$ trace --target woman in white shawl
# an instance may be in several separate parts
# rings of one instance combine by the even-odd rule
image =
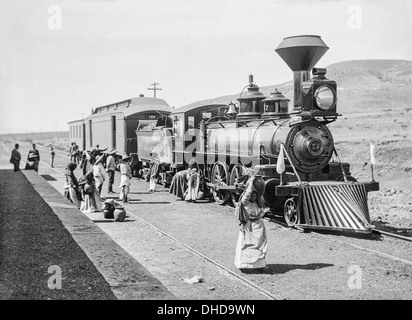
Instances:
[[[128,196],[130,188],[130,181],[132,177],[131,170],[129,163],[131,157],[126,154],[123,154],[120,162],[118,166],[121,175],[120,178],[120,185],[119,187],[121,190],[119,198],[121,200],[123,200],[123,203],[129,203],[128,200]]]
[[[240,197],[237,209],[240,222],[240,229],[236,246],[235,265],[238,268],[242,271],[253,269],[262,269],[266,267],[266,263],[265,258],[267,250],[267,239],[265,226],[262,218],[265,214],[266,210],[263,199],[265,184],[262,178],[259,178],[252,176],[248,183],[246,190]]]
[[[103,186],[103,184],[106,179],[106,173],[102,163],[102,161],[104,157],[104,155],[101,155],[97,157],[95,162],[93,166],[93,173],[95,180],[96,187],[99,193],[99,195],[101,195],[101,191]]]

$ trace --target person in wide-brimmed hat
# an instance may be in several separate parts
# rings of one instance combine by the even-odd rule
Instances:
[[[116,166],[115,157],[117,150],[113,149],[108,153],[108,156],[106,162],[106,170],[108,177],[108,191],[107,189],[108,194],[112,194],[115,193],[112,188],[114,182]]]
[[[123,203],[129,203],[128,200],[128,196],[130,189],[130,181],[132,177],[132,175],[130,165],[130,161],[133,157],[126,155],[128,154],[124,153],[121,160],[120,159],[120,164],[118,165],[120,172],[121,175],[120,180],[120,184],[119,188],[121,189],[120,195],[118,199],[123,201]]]
[[[101,195],[101,192],[103,184],[107,177],[105,170],[103,166],[102,162],[104,158],[104,155],[100,155],[99,157],[98,155],[93,166],[93,173],[95,180],[97,190],[98,188],[99,195]]]
[[[102,152],[107,150],[108,148],[108,147],[104,149],[99,149],[99,144],[96,144],[95,150],[94,148],[90,153],[92,160],[93,164],[95,160],[96,160],[98,156],[102,155]]]
[[[150,172],[148,177],[149,177],[150,192],[154,192],[156,189],[157,184],[160,171],[161,171],[160,160],[158,154],[154,149],[153,151],[148,154],[152,157],[152,159],[149,166]]]
[[[266,207],[264,203],[263,197],[265,189],[265,181],[260,177],[252,176],[250,180],[248,181],[246,190],[241,196],[237,208],[238,218],[240,222],[240,228],[236,248],[235,260],[234,262],[236,267],[243,271],[253,269],[262,269],[266,267],[266,262],[265,258],[267,250],[267,240],[265,226],[262,219],[266,212]]]

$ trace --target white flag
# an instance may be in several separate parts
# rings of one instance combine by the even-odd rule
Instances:
[[[376,164],[375,153],[375,146],[371,141],[370,146],[370,152],[371,160],[371,164],[374,165]]]
[[[281,146],[277,162],[276,169],[277,173],[282,174],[285,170],[284,156],[283,145],[281,145]]]

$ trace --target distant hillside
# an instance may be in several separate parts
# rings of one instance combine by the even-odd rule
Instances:
[[[52,132],[48,132],[26,133],[19,133],[1,134],[0,136],[7,138],[10,137],[25,141],[32,141],[48,139],[59,138],[68,138],[69,136],[69,131],[54,131]]]
[[[338,107],[339,112],[350,113],[364,111],[371,108],[394,108],[407,109],[412,107],[412,61],[400,60],[355,60],[333,64],[327,67],[327,78],[335,80],[338,84]],[[288,98],[293,100],[293,92],[292,81],[285,83],[276,85],[260,87],[261,92],[267,96],[276,88],[282,92]],[[193,106],[212,103],[222,103],[226,104],[232,101],[236,103],[240,93],[228,95],[195,102],[189,105]]]

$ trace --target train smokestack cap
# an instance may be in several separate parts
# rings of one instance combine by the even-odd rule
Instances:
[[[314,35],[299,35],[301,36],[285,37],[276,50],[275,50],[291,69],[293,71],[306,71],[312,69],[316,64],[319,61],[329,48],[323,41],[320,36]]]

